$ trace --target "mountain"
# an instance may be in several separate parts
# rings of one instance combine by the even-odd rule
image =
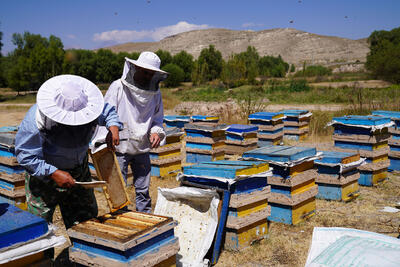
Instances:
[[[127,43],[104,48],[109,49],[115,52],[127,52],[156,51],[160,49],[168,51],[173,55],[183,50],[191,54],[197,59],[202,49],[206,48],[212,43],[222,54],[225,60],[233,53],[237,53],[245,51],[248,46],[254,46],[257,50],[260,56],[270,55],[275,56],[281,55],[286,62],[300,66],[305,62],[309,65],[314,64],[329,65],[362,62],[366,62],[366,56],[369,50],[367,39],[354,40],[331,36],[327,36],[310,33],[290,28],[279,28],[275,29],[258,31],[240,31],[224,29],[214,29],[198,30],[186,32],[167,37],[157,42]]]

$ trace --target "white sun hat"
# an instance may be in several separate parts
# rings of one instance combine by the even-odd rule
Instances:
[[[164,73],[168,73],[160,69],[161,60],[160,59],[155,53],[146,51],[140,54],[138,59],[137,60],[133,60],[126,57],[125,59],[129,62],[130,62],[140,67],[159,72]]]
[[[54,121],[62,124],[74,126],[88,123],[96,119],[102,112],[104,105],[104,101],[102,93],[96,85],[90,81],[82,77],[74,75],[60,75],[51,78],[41,85],[37,94],[37,105],[39,110],[47,117]]]

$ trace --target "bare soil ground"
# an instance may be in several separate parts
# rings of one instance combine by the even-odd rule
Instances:
[[[380,211],[385,206],[395,207],[400,201],[400,175],[391,172],[387,181],[375,187],[360,187],[361,195],[353,201],[348,203],[320,200],[316,202],[317,207],[316,215],[301,224],[294,226],[271,222],[269,230],[269,238],[261,241],[241,252],[222,251],[220,258],[216,266],[246,266],[250,267],[271,266],[304,266],[307,256],[314,227],[347,227],[376,232],[396,237],[399,233],[400,219],[400,213],[388,213]],[[18,125],[23,118],[28,107],[13,109],[0,107],[0,126]],[[175,178],[164,178],[152,177],[151,186],[152,207],[154,208],[157,198],[157,187],[163,187],[171,188],[179,186]],[[328,136],[324,137],[311,138],[297,145],[315,146],[319,149],[327,149],[332,146],[332,139]],[[103,192],[96,192],[100,215],[109,212]],[[63,256],[69,243],[57,249],[55,254],[59,256],[56,266],[70,266]],[[59,227],[58,234],[67,236],[60,213],[57,209],[53,219],[55,224]],[[128,187],[129,194],[134,203],[134,187]],[[128,207],[134,210],[135,205],[133,204]]]

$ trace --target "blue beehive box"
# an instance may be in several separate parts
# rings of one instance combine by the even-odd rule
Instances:
[[[0,249],[22,242],[26,242],[46,234],[48,230],[48,226],[47,222],[43,219],[28,212],[22,210],[14,206],[7,203],[2,202],[0,205]]]
[[[372,115],[387,117],[391,118],[392,121],[394,121],[396,129],[400,127],[400,111],[390,111],[382,110],[378,110],[376,111],[372,111]]]
[[[220,118],[216,116],[202,115],[192,115],[191,118],[193,122],[201,122],[214,123],[218,123],[219,119]]]
[[[259,112],[251,114],[248,117],[249,122],[250,120],[250,124],[261,125],[274,125],[282,123],[284,116],[284,114],[280,112]]]
[[[165,115],[163,120],[167,127],[172,127],[183,128],[185,124],[190,122],[190,116],[178,115]]]
[[[239,140],[240,141],[244,140],[248,137],[257,137],[256,132],[257,134],[258,128],[257,126],[250,125],[232,124],[227,128],[226,133],[226,139],[229,140],[235,141]]]

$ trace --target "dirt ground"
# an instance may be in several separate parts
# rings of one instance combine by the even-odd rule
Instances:
[[[219,267],[226,266],[244,266],[249,267],[272,266],[304,266],[307,256],[314,227],[347,227],[376,232],[396,237],[399,233],[400,219],[400,213],[390,213],[379,211],[386,206],[395,207],[400,201],[400,175],[391,172],[387,181],[375,187],[360,187],[360,196],[353,201],[348,203],[320,200],[316,202],[317,207],[315,216],[298,225],[294,226],[271,222],[269,226],[269,237],[240,252],[234,252],[222,251],[218,262],[215,266]],[[13,109],[0,106],[0,126],[18,125],[23,118],[28,107]],[[152,207],[154,208],[157,197],[157,187],[163,187],[171,188],[179,186],[175,178],[164,178],[152,177],[151,186]],[[318,145],[318,149],[329,148],[332,144],[329,136],[319,139],[307,139],[305,145],[310,146]],[[109,212],[103,192],[95,191],[99,209],[99,215]],[[56,266],[70,266],[63,256],[69,243],[57,249],[58,261]],[[60,212],[56,211],[53,222],[59,227],[57,234],[66,235]],[[133,187],[128,187],[129,196],[134,200],[134,191]],[[134,210],[134,203],[128,207]],[[322,139],[324,142],[317,141]]]

